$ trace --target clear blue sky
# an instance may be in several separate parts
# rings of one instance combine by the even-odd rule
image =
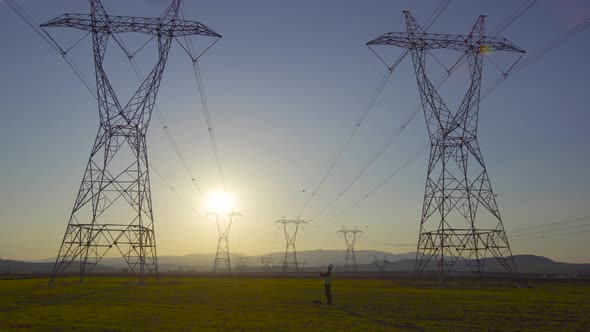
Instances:
[[[284,250],[284,237],[272,222],[283,215],[293,218],[328,166],[387,68],[363,44],[388,31],[405,31],[401,10],[410,10],[420,23],[425,22],[440,1],[317,1],[210,0],[184,2],[184,13],[187,19],[200,21],[224,36],[201,61],[201,68],[229,191],[235,193],[238,208],[244,215],[230,233],[231,250],[252,254]],[[37,259],[56,255],[98,126],[96,102],[59,57],[0,1],[0,115],[0,258]],[[589,124],[590,31],[585,31],[500,85],[481,105],[479,140],[507,230],[590,215]],[[366,232],[356,248],[404,252],[415,250],[390,244],[416,242],[425,180],[427,152],[423,151],[419,158],[366,201],[329,223],[321,222],[352,203],[422,148],[428,142],[424,119],[421,113],[360,181],[301,234],[297,249],[342,249],[345,245],[335,232],[342,226],[360,225]],[[158,176],[151,175],[159,255],[215,252],[217,235],[213,222],[204,215],[205,207],[181,166],[157,120],[152,122],[149,134],[150,160],[185,201],[179,200]],[[396,71],[342,159],[301,218],[312,218],[352,180],[418,103],[418,90],[409,58]],[[157,102],[204,193],[221,188],[190,63],[177,44],[173,47]],[[590,1],[541,0],[501,35],[532,53],[590,16]],[[487,30],[492,31],[524,1],[478,1],[454,0],[429,31],[466,34],[480,14],[488,15]],[[512,242],[514,254],[530,253],[571,262],[590,262],[587,234]],[[23,0],[18,2],[40,23],[67,12],[88,13],[88,2],[68,0],[44,1]],[[111,14],[158,17],[169,1],[102,1]],[[137,85],[132,70],[114,46],[108,58],[109,71],[123,101]],[[90,78],[94,77],[89,38],[72,50],[71,56]],[[460,72],[442,90],[452,107],[458,105],[465,76]],[[51,30],[64,45],[71,44],[84,34],[75,31]],[[137,57],[145,73],[156,56],[149,48]],[[501,74],[488,61],[484,68],[484,87]],[[144,37],[128,36],[129,45],[140,45]],[[515,59],[498,55],[500,65]],[[441,69],[432,61],[433,72]]]

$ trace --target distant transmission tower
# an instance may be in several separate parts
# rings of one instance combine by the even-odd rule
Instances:
[[[259,256],[258,259],[259,264],[261,268],[262,272],[269,272],[272,266],[273,258],[273,257],[269,255],[270,256]]]
[[[231,272],[231,266],[229,244],[229,234],[232,223],[235,217],[240,216],[241,214],[233,212],[221,213],[208,213],[216,218],[216,220],[219,238],[218,239],[218,244],[214,263],[213,272],[217,272],[219,270],[220,266],[224,266],[226,272]]]
[[[235,255],[236,267],[236,272],[247,272],[248,268],[248,258],[245,254],[241,253]]]
[[[515,279],[518,274],[477,139],[477,133],[482,67],[485,54],[495,51],[502,51],[524,53],[522,49],[505,39],[484,36],[484,16],[480,16],[468,35],[456,35],[425,33],[409,12],[405,11],[407,32],[385,34],[367,43],[367,45],[389,45],[408,49],[412,57],[431,145],[415,268],[416,272],[422,272],[434,261],[443,285],[459,258],[463,259],[472,272],[482,276],[486,255],[490,252]],[[448,49],[462,52],[469,64],[470,86],[457,111],[452,113],[447,107],[426,74],[426,54],[435,49]]]
[[[345,239],[346,248],[345,271],[349,272],[350,271],[356,272],[358,270],[355,252],[354,248],[356,241],[364,232],[356,228],[356,225],[354,229],[347,229],[343,226],[342,230],[338,230],[340,231],[336,232],[341,234],[339,235]]]
[[[146,140],[146,135],[163,73],[172,42],[177,36],[201,35],[215,37],[221,36],[198,22],[178,19],[180,0],[174,0],[159,18],[150,18],[108,15],[99,0],[91,0],[91,14],[66,14],[44,23],[42,27],[68,27],[82,30],[92,34],[100,125],[85,172],[52,273],[50,282],[54,281],[57,274],[66,271],[75,260],[79,260],[80,280],[97,265],[110,249],[114,249],[122,255],[131,271],[138,272],[142,283],[145,271],[158,275],[158,270]],[[158,41],[159,59],[155,66],[126,105],[121,105],[103,67],[103,63],[109,38],[117,39],[117,34],[137,32],[153,36]]]
[[[283,263],[283,272],[293,272],[291,271],[299,272],[299,268],[297,259],[295,243],[297,236],[299,230],[302,225],[307,224],[307,222],[299,219],[293,220],[282,219],[274,222],[282,225],[284,232],[286,240],[286,248]]]
[[[300,272],[304,272],[307,268],[310,265],[304,260],[303,262],[299,263],[298,262],[298,267]]]
[[[391,262],[387,260],[386,256],[385,255],[382,261],[378,261],[377,256],[374,256],[374,262],[379,272],[385,272],[388,263],[392,263]]]

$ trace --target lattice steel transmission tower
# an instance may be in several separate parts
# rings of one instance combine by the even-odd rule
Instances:
[[[358,269],[354,247],[357,239],[363,234],[363,231],[359,230],[355,225],[355,229],[346,229],[343,225],[343,228],[337,232],[340,236],[344,238],[346,246],[345,271],[350,272],[356,272]]]
[[[269,272],[271,269],[273,261],[273,257],[270,255],[268,256],[259,256],[258,259],[259,265],[263,273],[264,272]]]
[[[245,254],[241,253],[239,253],[234,255],[236,264],[235,269],[236,272],[247,272],[248,268],[248,258]]]
[[[214,263],[213,272],[217,272],[220,265],[225,265],[225,272],[231,272],[231,266],[229,244],[229,234],[232,222],[236,217],[242,215],[232,211],[233,212],[221,213],[208,213],[216,218],[216,220],[219,238],[218,239],[218,244]]]
[[[388,264],[392,262],[388,261],[385,255],[382,261],[381,259],[381,261],[377,259],[377,256],[374,256],[374,263],[376,267],[379,272],[385,272],[386,269]]]
[[[389,45],[408,49],[411,54],[427,125],[431,147],[417,249],[415,272],[422,272],[429,266],[437,268],[442,285],[459,259],[463,259],[472,272],[481,276],[487,254],[492,254],[515,279],[518,275],[516,267],[477,139],[477,130],[482,72],[482,63],[486,54],[497,51],[524,53],[522,49],[505,39],[484,36],[484,16],[480,16],[468,35],[458,35],[425,33],[408,11],[404,11],[407,32],[388,33],[370,41],[366,45]],[[426,54],[436,49],[447,49],[462,52],[468,63],[470,76],[469,88],[456,112],[451,112],[429,79],[426,72]]]
[[[146,135],[165,66],[173,40],[179,36],[200,35],[218,38],[222,37],[199,22],[189,21],[179,19],[180,0],[174,0],[159,18],[151,18],[108,15],[99,0],[91,0],[91,14],[66,14],[44,23],[41,27],[67,27],[86,31],[92,35],[100,125],[71,214],[52,273],[50,282],[54,281],[56,275],[67,270],[75,260],[79,260],[80,280],[97,265],[110,249],[116,249],[123,257],[131,271],[138,272],[141,283],[146,272],[158,275],[158,269],[151,195]],[[159,57],[156,64],[126,105],[122,107],[103,67],[103,63],[109,40],[118,34],[136,32],[153,36],[158,44]]]
[[[309,222],[300,219],[292,220],[283,219],[275,222],[281,225],[284,231],[285,236],[286,240],[286,248],[283,263],[283,272],[299,272],[299,268],[297,258],[295,243],[299,229]]]

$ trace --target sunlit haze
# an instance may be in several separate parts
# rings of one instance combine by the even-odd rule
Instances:
[[[151,195],[158,256],[217,252],[218,230],[208,213],[242,212],[229,233],[230,251],[253,255],[285,251],[285,234],[273,221],[299,218],[308,222],[297,236],[297,250],[345,250],[345,242],[337,233],[342,227],[363,229],[363,236],[356,242],[356,250],[377,250],[393,253],[416,252],[429,158],[429,139],[423,111],[405,122],[421,103],[411,56],[407,56],[394,71],[360,125],[356,125],[388,69],[365,44],[384,33],[407,31],[402,11],[407,10],[424,26],[440,1],[390,0],[275,1],[261,0],[183,0],[183,16],[203,23],[223,37],[198,60],[208,111],[206,116],[190,58],[176,40],[172,44],[147,134]],[[477,137],[513,254],[534,254],[565,262],[590,262],[587,226],[549,233],[536,226],[590,215],[590,138],[589,129],[590,30],[583,31],[503,81],[502,74],[521,55],[486,51],[482,74],[482,92],[501,79],[494,92],[481,99]],[[0,0],[0,113],[0,258],[31,260],[56,258],[100,124],[97,102],[59,55]],[[520,63],[590,16],[590,1],[539,1],[496,37],[506,38],[527,51]],[[468,34],[479,15],[487,15],[485,30],[490,34],[520,6],[520,1],[504,0],[486,1],[454,0],[427,31],[442,34]],[[66,28],[51,28],[47,30],[59,42],[94,86],[95,74],[92,40],[84,31]],[[124,106],[139,85],[133,66],[114,40],[109,40],[104,66]],[[39,24],[66,13],[89,13],[89,1],[53,0],[17,0]],[[158,17],[171,2],[155,0],[103,0],[108,14]],[[151,36],[121,33],[121,41],[138,53],[134,57],[143,75],[148,75],[158,56],[155,41],[140,49]],[[456,111],[466,91],[470,65],[465,64],[453,73],[439,91],[451,110]],[[456,51],[434,50],[426,63],[434,81],[444,76],[460,55]],[[390,62],[405,51],[395,47],[378,49],[385,62]],[[194,36],[195,48],[202,52],[210,40]],[[346,149],[327,176],[323,177],[346,143]],[[354,138],[347,143],[350,131],[357,130]],[[389,147],[382,149],[401,127]],[[210,133],[215,134],[215,154]]]
[[[218,192],[213,192],[209,193],[207,201],[207,209],[208,213],[217,214],[227,214],[232,212],[234,203],[234,198],[232,194],[226,192],[220,191],[216,191]]]

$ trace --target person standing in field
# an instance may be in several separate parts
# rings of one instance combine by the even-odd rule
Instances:
[[[332,273],[333,265],[329,263],[328,267],[328,271],[326,272],[321,272],[320,275],[323,279],[325,294],[327,300],[327,304],[331,305],[332,303],[331,284],[332,286]]]

